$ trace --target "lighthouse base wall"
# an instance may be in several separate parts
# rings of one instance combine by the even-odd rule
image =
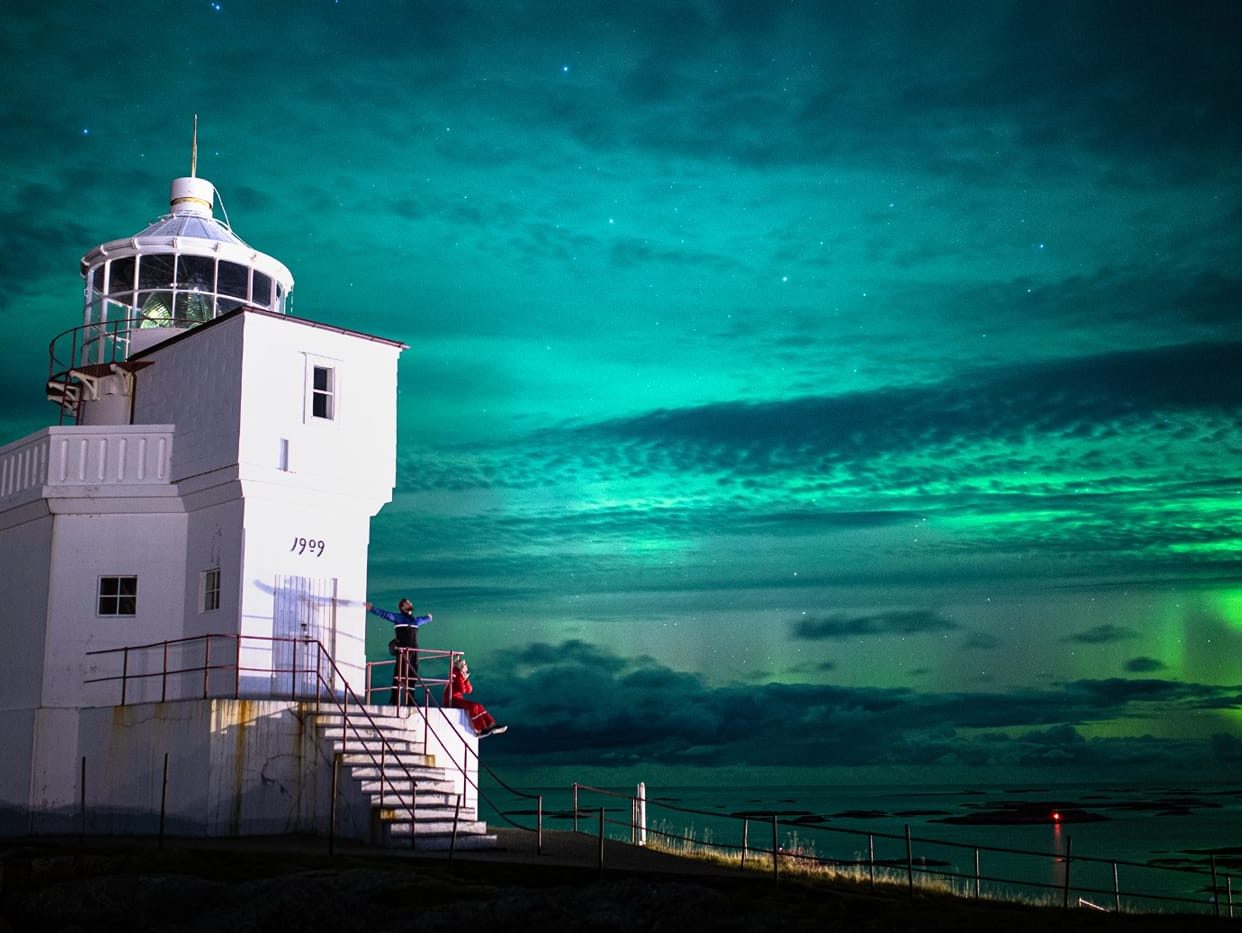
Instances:
[[[284,701],[209,699],[82,709],[48,709],[0,712],[0,734],[12,763],[31,761],[32,768],[0,768],[0,833],[7,836],[47,834],[225,836],[306,834],[327,836],[332,818],[333,757],[330,745],[322,740],[315,726],[315,704]],[[372,830],[369,802],[347,782],[341,782],[337,797],[335,833],[346,838],[369,839]]]

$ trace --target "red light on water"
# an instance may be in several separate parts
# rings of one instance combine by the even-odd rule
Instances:
[[[1051,816],[1052,820],[1059,823],[1063,817],[1059,811],[1052,811]]]

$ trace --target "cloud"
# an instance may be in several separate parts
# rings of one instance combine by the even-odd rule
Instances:
[[[1150,673],[1166,669],[1166,665],[1157,659],[1141,656],[1128,660],[1125,665],[1125,670],[1132,673]]]
[[[539,723],[539,729],[512,729],[503,747],[491,749],[497,767],[575,764],[584,766],[745,765],[871,766],[928,764],[1050,766],[1060,762],[1102,773],[1118,763],[1175,766],[1182,756],[1201,763],[1230,758],[1237,741],[1200,742],[1185,740],[1086,738],[1083,728],[1130,719],[1159,718],[1211,709],[1242,709],[1239,688],[1156,680],[1079,680],[1049,687],[973,693],[933,693],[908,689],[777,683],[711,686],[698,676],[672,670],[651,658],[622,658],[580,640],[555,645],[536,643],[519,653],[510,669],[488,666],[488,707],[509,723]]]
[[[953,630],[959,626],[933,611],[892,611],[884,613],[852,616],[839,615],[816,619],[812,618],[800,619],[791,624],[791,632],[794,638],[812,641],[894,635],[912,635]]]
[[[1090,629],[1067,636],[1064,641],[1086,644],[1105,644],[1134,639],[1138,637],[1137,632],[1109,623],[1097,626]]]

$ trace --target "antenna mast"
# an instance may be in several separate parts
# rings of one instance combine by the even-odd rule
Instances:
[[[193,125],[192,146],[191,166],[190,177],[196,177],[197,152],[197,130],[198,116],[194,113]]]

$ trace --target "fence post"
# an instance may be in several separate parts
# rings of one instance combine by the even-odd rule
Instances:
[[[1072,836],[1067,835],[1066,840],[1066,849],[1064,859],[1065,869],[1063,887],[1063,908],[1068,910],[1069,902],[1070,880],[1072,844]]]
[[[875,848],[874,843],[874,834],[868,833],[868,858],[869,862],[870,882],[871,887],[874,888],[876,881]]]
[[[1234,916],[1231,881],[1231,877],[1227,875],[1226,878],[1226,890],[1228,901],[1228,915],[1231,920]]]
[[[748,846],[748,834],[749,818],[743,818],[742,832],[741,863],[741,867],[744,868],[745,864]]]
[[[598,863],[597,867],[602,871],[604,863],[605,845],[605,809],[602,805],[599,810],[598,835]]]
[[[637,787],[638,793],[636,804],[636,809],[637,837],[636,841],[639,846],[645,846],[647,839],[646,810],[646,797],[645,782],[640,782]]]
[[[772,829],[772,846],[773,874],[774,880],[779,881],[779,859],[778,836],[778,817],[774,812],[771,817]]]
[[[163,761],[163,768],[161,801],[159,822],[158,845],[158,849],[163,849],[164,841],[166,808],[166,804],[168,781],[168,767],[169,755],[165,751]]]
[[[578,833],[578,815],[579,793],[579,786],[576,781],[572,786],[572,826],[573,832]]]
[[[542,855],[543,827],[543,797],[540,793],[537,797],[537,855]]]
[[[975,881],[974,896],[977,901],[981,895],[980,874],[980,855],[978,847],[974,847],[974,857]]]
[[[1114,896],[1114,906],[1117,913],[1121,913],[1121,906],[1119,885],[1118,866],[1115,860],[1112,864],[1113,874]]]
[[[79,843],[83,844],[86,828],[86,757],[82,755],[80,767],[80,818]]]
[[[1215,915],[1220,917],[1220,902],[1218,886],[1218,880],[1215,854],[1210,854],[1210,864],[1212,880],[1212,899]]]
[[[908,882],[909,895],[913,898],[914,890],[912,847],[912,842],[910,828],[909,824],[905,824],[905,831],[907,862]]]

